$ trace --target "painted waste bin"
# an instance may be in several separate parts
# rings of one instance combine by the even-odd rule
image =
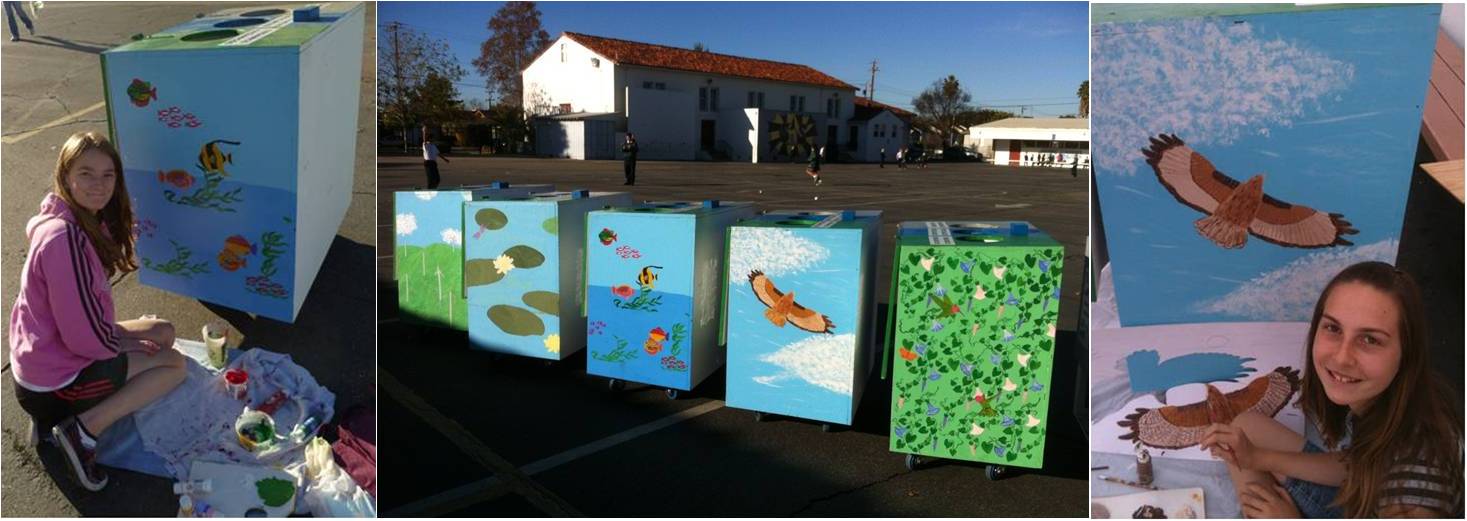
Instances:
[[[670,398],[676,398],[679,391],[690,391],[724,364],[725,356],[719,340],[719,313],[723,287],[722,268],[728,227],[741,219],[752,217],[758,212],[752,203],[708,201],[700,202],[655,202],[590,212],[585,240],[587,271],[585,301],[589,374],[610,378],[612,390],[629,381],[665,388]]]
[[[395,233],[394,260],[394,278],[397,282],[399,318],[407,323],[467,331],[467,300],[462,276],[464,259],[463,236],[463,204],[467,201],[501,199],[553,191],[552,185],[518,185],[496,182],[488,185],[466,186],[428,190],[396,191],[394,197]]]
[[[872,308],[874,302],[877,245],[882,219],[881,211],[777,211],[738,223],[729,231],[729,263],[725,323],[729,361],[726,399],[728,406],[755,411],[760,420],[767,413],[815,420],[830,425],[851,425],[875,360]]]
[[[137,247],[142,284],[282,321],[293,322],[336,235],[351,199],[354,174],[365,14],[361,3],[329,3],[300,8],[235,8],[205,16],[101,53],[110,134],[122,156],[139,232]]]
[[[633,204],[630,193],[577,191],[551,192],[501,200],[470,201],[463,204],[465,256],[463,274],[468,300],[468,326],[470,346],[480,350],[560,361],[585,348],[586,324],[581,315],[587,214],[593,210]]]
[[[915,467],[923,456],[989,463],[988,476],[993,479],[1008,466],[1041,468],[1043,461],[1064,249],[1048,235],[1024,222],[904,222],[899,228],[893,270],[887,354],[894,377],[891,403],[890,450],[907,454],[908,467]]]

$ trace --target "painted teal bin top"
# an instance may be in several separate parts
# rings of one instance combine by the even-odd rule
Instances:
[[[1351,4],[1297,5],[1290,3],[1273,3],[1271,4],[1094,4],[1092,8],[1092,21],[1097,24],[1108,23],[1121,23],[1183,18],[1240,16],[1251,15],[1306,12],[1383,7],[1409,7],[1413,4]]]
[[[269,48],[297,50],[355,10],[364,9],[360,2],[336,2],[320,4],[287,4],[276,6],[226,9],[200,17],[104,52],[106,54],[141,52],[198,50],[227,50],[241,48],[260,49]]]
[[[1025,221],[904,221],[898,225],[898,247],[940,245],[967,246],[1044,247],[1059,247],[1060,243],[1038,228]],[[943,241],[934,242],[933,236],[951,236],[951,243]]]
[[[876,210],[778,210],[769,212],[753,218],[739,221],[735,226],[750,227],[855,229],[863,228],[875,221],[880,221],[883,212]]]
[[[640,204],[629,206],[607,208],[598,212],[653,215],[664,214],[674,214],[692,216],[710,215],[753,206],[752,202],[743,202],[709,200],[705,201],[646,201]]]

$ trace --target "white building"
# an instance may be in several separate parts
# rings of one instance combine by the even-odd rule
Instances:
[[[984,160],[997,165],[1069,167],[1076,163],[1082,168],[1088,167],[1090,160],[1088,119],[1072,118],[1009,118],[976,126],[970,127],[964,141],[964,146],[983,155]]]
[[[804,160],[812,147],[827,146],[827,159],[876,158],[867,150],[870,121],[854,122],[856,88],[808,66],[741,57],[565,32],[523,70],[524,105],[535,121],[537,154],[578,159],[618,159],[626,131],[636,135],[642,159],[686,160],[723,158],[743,161]],[[881,125],[897,125],[884,119]]]
[[[911,120],[914,114],[905,110],[866,98],[856,98],[855,113],[849,122],[851,135],[856,137],[847,143],[847,150],[851,155],[852,160],[862,162],[877,162],[881,160],[881,152],[885,150],[885,161],[895,162],[897,151],[910,143]]]

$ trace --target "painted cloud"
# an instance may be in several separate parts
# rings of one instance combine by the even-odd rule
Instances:
[[[416,197],[424,201],[430,201],[438,195],[438,192],[434,191],[418,191],[413,193]]]
[[[1226,145],[1245,135],[1268,135],[1271,126],[1289,127],[1311,107],[1329,99],[1335,91],[1351,83],[1355,67],[1288,41],[1254,34],[1252,25],[1202,19],[1174,21],[1099,25],[1093,31],[1092,77],[1099,79],[1091,106],[1109,108],[1094,112],[1093,127],[1106,130],[1093,135],[1096,162],[1103,170],[1124,175],[1134,175],[1142,164],[1140,150],[1146,146],[1148,137],[1162,132],[1179,134],[1192,145]]]
[[[443,242],[452,246],[462,246],[462,237],[461,232],[453,228],[444,228],[440,234]]]
[[[752,378],[759,383],[773,386],[775,381],[791,377],[798,378],[818,387],[847,396],[852,395],[852,381],[855,338],[854,334],[837,335],[816,335],[788,345],[773,353],[761,356],[760,360],[780,367],[786,371],[781,374]]]
[[[404,236],[411,235],[417,228],[417,224],[415,215],[411,213],[402,213],[396,215],[396,234]]]
[[[734,228],[731,242],[740,245],[730,250],[729,270],[731,280],[746,279],[750,271],[757,269],[771,276],[779,276],[800,272],[827,259],[830,255],[829,250],[819,244],[797,236],[787,230],[772,228],[741,228]]]
[[[1226,314],[1257,321],[1310,321],[1313,308],[1320,293],[1331,278],[1346,267],[1359,262],[1370,261],[1394,262],[1398,246],[1398,240],[1388,239],[1377,243],[1350,248],[1338,248],[1310,254],[1241,284],[1237,289],[1217,299],[1200,303],[1197,308],[1200,312]]]

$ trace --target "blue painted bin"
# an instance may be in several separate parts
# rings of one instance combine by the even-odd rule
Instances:
[[[463,204],[467,201],[501,199],[553,191],[553,185],[515,185],[497,182],[492,184],[428,190],[398,191],[394,193],[394,278],[397,282],[399,317],[405,323],[467,331],[467,299],[462,274],[464,258],[463,235]]]
[[[579,313],[585,279],[584,262],[587,213],[607,207],[631,205],[631,193],[577,191],[551,192],[501,200],[470,201],[463,204],[465,257],[464,276],[468,300],[468,325],[470,346],[475,349],[550,360],[562,360],[585,348],[586,324]]]
[[[778,211],[740,222],[730,228],[725,325],[728,354],[727,404],[733,407],[842,425],[851,425],[875,360],[872,308],[875,301],[876,252],[883,217],[881,211]],[[788,309],[780,304],[781,297],[791,297]]]
[[[140,234],[137,245],[141,284],[286,322],[295,320],[350,204],[355,163],[365,12],[361,3],[326,3],[298,18],[290,8],[235,8],[206,15],[102,53],[101,60],[110,134],[121,154]]]
[[[639,382],[676,391],[690,391],[724,364],[724,354],[720,347],[718,318],[723,286],[722,272],[727,228],[736,221],[756,215],[757,210],[751,203],[707,201],[703,202],[655,202],[590,212],[586,236],[587,268],[586,313],[589,374],[611,378],[615,387],[618,381]]]

